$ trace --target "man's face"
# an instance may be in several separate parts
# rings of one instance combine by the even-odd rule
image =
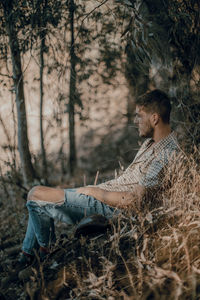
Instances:
[[[136,106],[136,109],[134,123],[138,126],[139,134],[140,137],[151,138],[153,137],[154,129],[151,123],[151,119],[152,113],[148,112],[145,111],[142,106]]]

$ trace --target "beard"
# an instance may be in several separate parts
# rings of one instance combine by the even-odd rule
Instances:
[[[152,138],[154,134],[154,129],[149,123],[148,126],[147,126],[140,131],[139,132],[139,136],[145,138]]]

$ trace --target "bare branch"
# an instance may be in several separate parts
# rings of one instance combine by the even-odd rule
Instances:
[[[8,75],[9,74],[4,74],[0,73],[0,77],[1,76],[7,77],[12,79],[12,76]]]
[[[106,0],[104,1],[94,8],[82,19],[80,27],[74,40],[74,44],[75,42],[78,37],[83,24],[85,20],[86,19],[87,19],[89,15],[91,15],[94,11],[102,6],[107,2],[110,0]]]

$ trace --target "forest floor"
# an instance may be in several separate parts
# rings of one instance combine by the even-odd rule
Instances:
[[[4,299],[8,300],[13,299],[99,299],[97,290],[107,279],[107,274],[111,280],[111,275],[114,270],[115,263],[112,259],[112,252],[116,250],[114,244],[118,242],[115,231],[119,224],[114,223],[102,229],[102,225],[95,233],[91,228],[84,230],[81,235],[76,236],[77,230],[77,226],[67,226],[61,223],[56,223],[56,234],[58,238],[56,244],[52,247],[51,252],[47,257],[45,261],[41,263],[38,258],[34,264],[30,267],[26,268],[24,273],[18,271],[16,267],[20,252],[23,237],[25,233],[28,215],[25,204],[25,200],[19,197],[14,203],[1,202],[0,227],[0,245],[1,255],[0,272],[1,288],[0,299]],[[107,299],[108,295],[113,293],[109,289],[113,283],[109,282],[103,288],[101,295],[102,299]],[[132,248],[133,240],[128,241],[125,237],[124,244],[121,245],[123,252]],[[120,293],[120,287],[118,292],[114,292],[115,296],[119,294],[118,296],[123,299],[123,291]],[[121,265],[119,272],[123,274],[125,270]],[[88,284],[92,286],[90,292],[86,287]],[[123,264],[123,259],[119,255],[120,264]],[[126,287],[127,283],[125,279],[123,285]],[[106,272],[103,270],[106,265]],[[117,299],[113,297],[109,299]],[[127,290],[131,289],[127,287]]]

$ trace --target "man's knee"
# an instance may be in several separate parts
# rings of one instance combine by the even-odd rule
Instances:
[[[33,200],[32,201],[39,199],[38,197],[42,191],[42,186],[34,186],[29,192],[27,196],[27,201]]]

